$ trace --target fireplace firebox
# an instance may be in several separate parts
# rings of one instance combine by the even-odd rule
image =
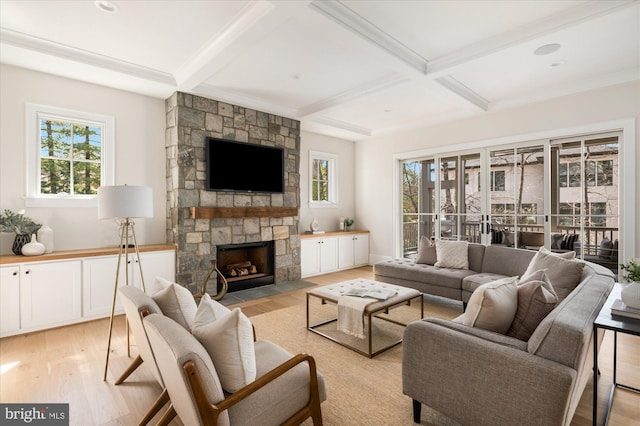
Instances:
[[[264,242],[220,245],[216,247],[216,254],[218,269],[225,277],[228,283],[228,292],[232,292],[261,286],[275,283],[274,250],[274,241],[266,241]],[[218,285],[218,291],[220,291],[220,285]]]

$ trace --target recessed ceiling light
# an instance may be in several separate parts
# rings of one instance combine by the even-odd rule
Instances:
[[[94,3],[97,8],[102,11],[110,13],[116,13],[119,9],[117,5],[110,1],[106,0],[96,0]]]
[[[560,49],[561,45],[556,43],[552,43],[554,44],[549,44],[538,47],[534,52],[535,55],[547,55],[555,52]]]

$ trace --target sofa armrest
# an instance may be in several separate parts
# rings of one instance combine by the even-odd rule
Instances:
[[[402,367],[403,393],[420,402],[463,424],[485,425],[508,424],[528,425],[549,424],[567,424],[571,419],[566,419],[572,387],[576,378],[576,371],[568,367],[531,354],[510,345],[481,337],[474,332],[462,332],[459,324],[447,324],[431,319],[427,321],[416,321],[407,326],[404,334]]]

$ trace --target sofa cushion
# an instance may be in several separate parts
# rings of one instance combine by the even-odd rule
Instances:
[[[514,320],[507,333],[508,336],[512,336],[526,342],[542,320],[554,309],[558,302],[558,298],[552,286],[549,282],[544,271],[538,271],[530,275],[530,280],[518,283],[518,306]]]
[[[528,275],[540,270],[546,270],[546,274],[558,297],[558,303],[565,299],[568,295],[580,282],[584,265],[584,263],[573,259],[566,259],[549,251],[542,246],[534,257],[523,275],[522,280],[529,280]]]
[[[228,314],[206,325],[200,325],[192,330],[193,334],[209,353],[218,373],[223,389],[228,392],[233,393],[255,380],[256,376],[256,361],[252,326],[250,320],[243,314],[239,308],[235,308]]]
[[[432,265],[436,263],[437,259],[436,254],[436,248],[428,237],[422,236],[420,240],[420,243],[416,260],[416,263]]]
[[[511,248],[507,247],[494,245],[485,247],[482,269],[477,272],[500,274],[504,276],[522,276],[536,253],[535,251]]]
[[[462,283],[462,289],[473,293],[477,288],[486,283],[498,280],[506,277],[505,275],[492,273],[477,273],[463,278]]]
[[[437,240],[435,242],[437,259],[435,266],[443,268],[464,269],[469,269],[468,254],[468,241],[459,241]]]
[[[469,300],[463,321],[464,325],[481,328],[503,334],[507,332],[514,319],[517,309],[517,276],[504,278],[481,285],[472,295]]]
[[[461,288],[462,278],[476,273],[470,270],[442,268],[430,265],[416,263],[407,259],[396,259],[392,260],[378,262],[374,266],[374,274],[383,282],[385,277],[392,277],[397,279],[425,283],[436,284],[439,286],[457,289]]]
[[[210,298],[209,294],[205,293],[201,299],[196,312],[193,323],[193,328],[205,325],[215,321],[230,313],[230,309],[218,302]]]
[[[154,281],[152,298],[158,305],[162,311],[162,313],[175,321],[188,330],[192,328],[197,306],[192,294],[188,289],[176,283],[172,283],[160,277],[156,277]]]

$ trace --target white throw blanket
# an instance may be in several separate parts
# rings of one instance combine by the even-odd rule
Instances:
[[[364,314],[366,306],[377,301],[378,300],[364,297],[344,296],[340,296],[338,300],[338,314],[337,329],[343,332],[361,339],[365,339],[364,326]]]

